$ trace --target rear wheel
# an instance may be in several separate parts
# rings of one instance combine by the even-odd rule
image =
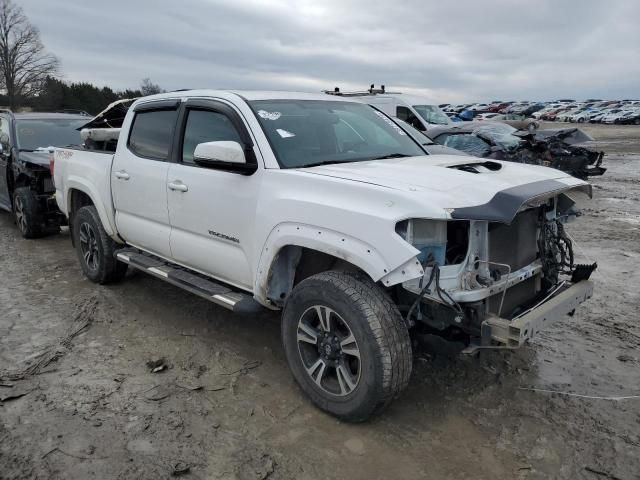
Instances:
[[[20,187],[15,189],[13,199],[13,211],[16,224],[21,233],[24,238],[36,238],[44,236],[47,233],[44,228],[43,220],[38,203],[38,199],[32,191],[30,187]]]
[[[86,206],[79,209],[76,213],[73,220],[73,232],[76,249],[83,273],[93,282],[103,284],[117,281],[123,278],[127,269],[127,264],[117,261],[114,255],[117,245],[107,234],[103,227],[98,214],[94,206]]]
[[[298,284],[287,299],[282,319],[282,338],[288,363],[297,382],[313,403],[321,409],[347,421],[364,421],[372,415],[381,412],[408,384],[412,365],[412,353],[407,327],[397,308],[379,287],[368,278],[359,274],[331,271],[309,277]]]

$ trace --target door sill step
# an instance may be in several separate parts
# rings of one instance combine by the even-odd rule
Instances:
[[[127,264],[131,267],[146,273],[199,296],[228,309],[236,313],[253,313],[258,311],[263,307],[250,296],[244,293],[233,291],[228,287],[209,278],[180,266],[170,263],[152,255],[139,250],[126,248],[115,252],[116,259]]]

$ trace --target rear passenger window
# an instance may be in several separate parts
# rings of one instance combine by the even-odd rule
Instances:
[[[233,141],[242,144],[240,135],[227,116],[218,112],[202,110],[190,110],[188,114],[184,135],[182,159],[184,164],[194,164],[194,152],[197,144],[216,141]]]
[[[170,146],[177,115],[177,110],[153,110],[136,113],[131,130],[128,145],[129,149],[136,155],[147,158],[164,161],[168,159]]]

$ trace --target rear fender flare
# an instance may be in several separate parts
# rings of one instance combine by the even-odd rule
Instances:
[[[111,237],[120,241],[117,236],[117,231],[111,217],[101,201],[98,201],[101,197],[97,189],[87,182],[79,178],[69,177],[65,183],[65,197],[66,209],[65,214],[69,219],[72,207],[71,202],[72,199],[71,190],[77,190],[87,195],[91,200],[98,213],[98,214],[106,233]]]

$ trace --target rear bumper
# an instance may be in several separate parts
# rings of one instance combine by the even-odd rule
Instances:
[[[39,212],[46,228],[54,228],[68,224],[66,218],[59,209],[53,194],[49,193],[37,195],[39,208]]]
[[[482,345],[488,345],[496,343],[510,347],[519,347],[532,338],[541,330],[558,321],[575,310],[578,306],[592,296],[594,287],[592,282],[588,280],[583,280],[557,293],[525,314],[513,320],[506,319],[493,315],[484,320],[481,327]]]

